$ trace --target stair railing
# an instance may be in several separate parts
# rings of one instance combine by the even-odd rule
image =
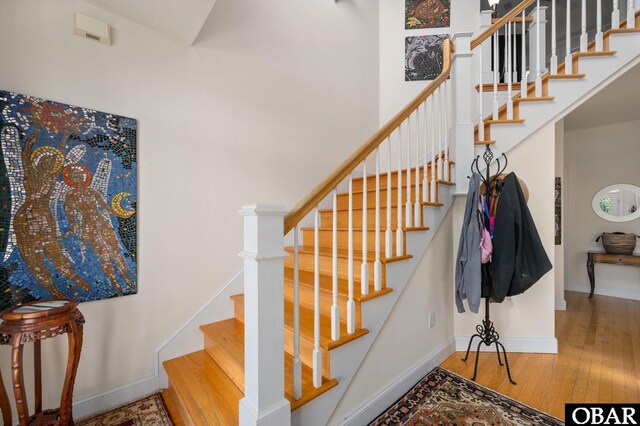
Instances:
[[[313,373],[313,386],[319,389],[331,374],[324,367],[320,325],[321,317],[321,281],[326,280],[331,282],[331,341],[338,342],[346,335],[355,334],[357,326],[355,281],[360,281],[359,296],[366,296],[370,290],[381,291],[384,286],[382,265],[387,259],[404,256],[405,230],[423,226],[423,205],[436,202],[436,188],[438,180],[450,181],[448,135],[451,58],[454,48],[449,39],[443,42],[442,72],[404,108],[368,140],[284,217],[284,235],[293,235],[292,265],[293,297],[293,399],[301,399],[301,359],[310,359]],[[299,271],[301,246],[305,254],[313,253],[313,305],[314,339],[311,357],[301,354],[299,314]],[[302,235],[303,245],[299,245],[300,225],[310,213],[312,217],[313,230],[305,230]],[[346,308],[340,306],[340,280],[348,282]],[[321,269],[320,256],[331,259],[331,268]],[[386,176],[382,176],[381,157],[386,154]],[[338,195],[339,187],[344,183],[349,194]],[[339,211],[346,211],[346,230],[344,220],[338,221]],[[367,172],[368,164],[372,164],[376,174],[369,176]],[[330,247],[321,248],[321,240],[331,240]],[[338,255],[346,252],[346,267]],[[356,210],[353,203],[357,198],[362,207]],[[370,218],[374,223],[373,232],[369,231]],[[375,248],[369,253],[369,238]],[[375,187],[375,195],[369,193],[371,187]],[[341,329],[341,322],[346,322],[346,329]],[[395,208],[392,198],[395,194]],[[340,319],[346,314],[346,321]]]
[[[258,205],[246,206],[239,212],[244,216],[245,314],[245,396],[240,403],[240,425],[256,424],[267,416],[277,425],[290,424],[283,414],[302,403],[308,395],[303,395],[303,364],[311,366],[311,380],[316,393],[333,385],[324,351],[354,337],[361,329],[355,301],[370,293],[383,290],[385,286],[384,264],[387,260],[405,256],[405,232],[424,225],[423,206],[437,203],[437,182],[452,180],[449,164],[450,139],[451,73],[453,43],[446,39],[442,49],[442,72],[405,107],[367,141],[284,217],[284,208]],[[300,342],[300,320],[302,313],[313,320],[313,342]],[[291,353],[290,383],[284,384],[283,352]],[[328,342],[321,336],[321,320],[330,315],[330,337]],[[301,298],[300,279],[313,286],[313,297],[307,290]],[[330,306],[321,296],[321,286],[331,289]],[[284,291],[292,291],[293,305],[284,305]],[[293,242],[293,247],[285,253],[284,240]],[[282,334],[285,326],[292,330],[285,339]],[[375,175],[367,175],[371,168],[375,169]],[[321,304],[329,310],[321,313]],[[356,281],[360,281],[359,289],[354,288]]]
[[[477,92],[476,137],[476,144],[492,143],[489,130],[492,122],[518,120],[519,102],[539,100],[548,96],[544,82],[544,78],[560,78],[577,74],[574,51],[579,49],[578,55],[588,56],[602,54],[605,50],[604,29],[636,28],[636,13],[635,0],[628,0],[626,23],[620,23],[619,0],[609,0],[612,6],[611,21],[603,23],[603,0],[595,0],[595,33],[588,34],[588,23],[593,17],[588,17],[587,0],[581,1],[580,40],[579,46],[572,46],[571,0],[566,0],[565,46],[558,44],[558,27],[563,24],[557,20],[558,3],[565,0],[551,0],[550,9],[540,6],[540,0],[524,0],[500,19],[490,20],[491,11],[483,12],[484,30],[471,43],[471,48],[477,58]],[[546,40],[547,17],[550,13],[551,17],[550,41]],[[565,51],[564,64],[558,64],[561,48]],[[546,46],[550,46],[551,54],[547,60]],[[531,5],[534,10],[526,11]],[[485,111],[489,111],[489,115],[485,116]]]

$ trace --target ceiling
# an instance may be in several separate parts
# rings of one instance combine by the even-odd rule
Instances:
[[[580,130],[636,120],[640,120],[640,63],[615,80],[564,118],[565,130],[570,131]]]
[[[194,43],[202,27],[206,21],[217,0],[183,0],[179,1],[173,0],[84,0],[87,2],[113,13],[165,34],[190,46]]]

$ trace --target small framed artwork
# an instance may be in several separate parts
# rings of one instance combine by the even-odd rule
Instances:
[[[405,0],[405,29],[443,28],[450,26],[450,0]]]
[[[405,81],[433,80],[442,72],[443,66],[443,44],[444,40],[450,37],[447,35],[427,35],[423,36],[416,36],[406,37],[405,42]]]

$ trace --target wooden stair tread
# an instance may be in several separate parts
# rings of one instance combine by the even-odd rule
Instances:
[[[512,120],[504,119],[499,119],[497,120],[492,119],[488,120],[484,120],[485,124],[491,125],[498,124],[520,124],[525,122],[525,120],[523,119],[510,119]]]
[[[604,51],[600,52],[592,51],[589,51],[585,52],[577,52],[573,54],[573,59],[584,57],[593,57],[612,56],[618,53],[616,52],[618,51]]]
[[[367,334],[369,330],[356,327],[353,334],[347,334],[347,325],[345,321],[340,321],[340,339],[335,341],[331,340],[331,321],[330,317],[320,314],[320,347],[325,350],[330,350],[338,347]],[[314,338],[314,312],[300,305],[299,309],[300,319],[300,338],[313,342]],[[291,331],[293,330],[293,302],[285,300],[285,316],[285,328]],[[236,301],[244,304],[244,294],[238,294],[231,297]]]
[[[390,263],[398,261],[412,258],[412,255],[405,255],[401,256],[395,256],[388,258],[382,256],[380,260],[382,264]],[[314,247],[310,246],[299,246],[299,254],[314,254]],[[318,247],[320,256],[331,257],[333,253],[331,248]],[[338,249],[338,258],[348,258],[348,249]],[[354,250],[354,254],[353,256],[354,260],[362,260],[362,250]],[[369,262],[373,262],[375,259],[375,251],[367,251],[367,257]],[[285,251],[293,255],[293,247],[286,247]]]
[[[172,396],[172,391],[171,393],[169,389],[165,389],[160,392],[168,412],[174,425],[175,426],[186,426],[184,422],[178,406],[178,402],[176,401],[176,397]]]
[[[435,202],[423,201],[422,200],[421,205],[426,206],[436,207],[440,207],[444,206],[444,204],[439,202]]]
[[[227,357],[243,371],[244,369],[244,324],[234,318],[200,326],[202,332],[222,344],[219,346],[224,346],[223,350]],[[292,382],[292,364],[293,356],[285,352],[284,354],[285,386],[285,396],[290,402],[292,411],[303,405],[338,384],[337,380],[331,380],[323,376],[323,384],[318,388],[313,387],[313,379],[312,368],[302,362],[302,398],[298,400],[293,399]],[[243,391],[243,378],[239,387]]]
[[[577,74],[547,74],[543,77],[543,81],[545,79],[580,79],[585,78],[586,74],[579,73]]]
[[[239,401],[244,395],[233,382],[205,351],[202,350],[163,362],[163,364],[178,400],[174,402],[183,406],[182,412],[188,413],[191,421],[186,423],[201,425],[238,425],[238,417]]]
[[[476,145],[492,145],[496,143],[495,141],[491,140],[475,140],[474,143]]]
[[[390,288],[383,288],[379,291],[375,291],[374,285],[369,284],[369,291],[367,295],[361,295],[361,282],[354,279],[354,301],[361,302],[375,298],[394,291]],[[299,284],[308,286],[314,288],[314,272],[310,271],[298,270],[298,276]],[[332,294],[333,290],[333,277],[325,274],[319,274],[320,290],[327,293]],[[338,294],[344,298],[348,297],[348,280],[345,278],[338,278]],[[293,268],[285,267],[285,285],[293,285]]]
[[[401,228],[405,231],[409,232],[414,231],[428,231],[429,227],[420,226],[416,227],[410,227],[402,226]],[[332,224],[327,224],[327,225],[319,227],[319,230],[324,232],[333,231]],[[375,225],[371,225],[367,227],[367,232],[375,232]],[[315,227],[302,227],[301,230],[304,231],[314,231]],[[347,232],[350,230],[344,227],[338,227],[337,230],[339,232]],[[361,227],[354,227],[353,230],[355,232],[363,232],[364,229]],[[386,228],[386,222],[384,228],[381,223],[380,233],[385,232]]]
[[[514,99],[514,102],[520,103],[525,102],[537,102],[552,101],[556,98],[553,96],[543,96],[541,97],[530,97],[524,98],[520,97],[516,99]]]

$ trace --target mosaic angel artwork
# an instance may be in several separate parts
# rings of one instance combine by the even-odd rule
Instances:
[[[442,71],[444,58],[443,53],[443,44],[448,35],[427,35],[423,36],[418,36],[406,37],[405,42],[405,81],[432,80],[436,78]]]
[[[446,27],[450,27],[450,0],[405,0],[405,29],[441,28]]]
[[[96,300],[136,293],[137,249],[136,178],[136,120],[128,118],[4,91],[0,91],[0,309],[29,301],[53,297],[64,297],[84,301]]]

